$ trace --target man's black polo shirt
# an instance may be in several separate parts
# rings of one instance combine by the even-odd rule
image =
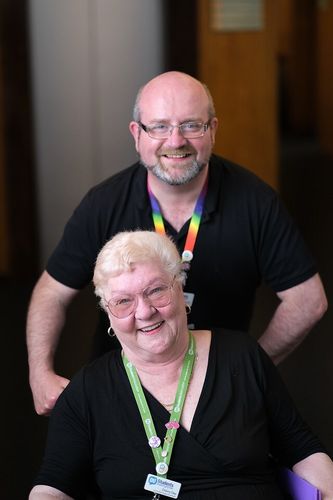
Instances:
[[[316,266],[301,237],[273,189],[251,173],[239,166],[213,155],[210,162],[208,191],[185,290],[195,294],[189,322],[200,328],[216,326],[240,330],[248,330],[254,303],[256,289],[263,280],[276,292],[291,288],[316,274]],[[66,225],[63,236],[47,264],[48,273],[61,283],[76,289],[81,289],[91,281],[95,262],[98,252],[106,242],[119,231],[140,229],[154,230],[150,203],[146,187],[146,170],[139,162],[92,188],[83,199]],[[189,220],[178,234],[165,220],[166,232],[172,236],[180,251],[183,250],[189,224]]]

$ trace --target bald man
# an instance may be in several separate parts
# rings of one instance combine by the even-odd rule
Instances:
[[[154,78],[139,90],[129,126],[139,158],[138,162],[91,189],[83,199],[66,225],[61,239],[51,256],[33,291],[27,319],[27,340],[31,386],[36,412],[45,415],[50,413],[58,397],[69,381],[54,371],[54,357],[65,320],[67,308],[79,291],[90,283],[97,254],[106,241],[119,231],[141,229],[165,232],[173,238],[182,257],[186,279],[184,293],[188,309],[189,328],[201,329],[216,326],[237,330],[248,330],[254,304],[256,290],[262,281],[268,284],[278,296],[279,303],[266,329],[258,340],[276,364],[280,362],[299,345],[327,308],[326,296],[314,261],[297,230],[273,189],[247,170],[212,153],[218,124],[212,97],[206,86],[191,76],[180,72],[167,72]],[[108,322],[104,314],[97,330],[100,345],[95,355],[113,347],[107,335]]]

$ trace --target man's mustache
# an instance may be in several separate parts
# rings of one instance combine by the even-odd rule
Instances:
[[[196,153],[196,151],[192,148],[186,147],[182,147],[184,148],[169,149],[171,148],[161,148],[158,152],[159,155],[162,156],[183,155],[190,155]]]

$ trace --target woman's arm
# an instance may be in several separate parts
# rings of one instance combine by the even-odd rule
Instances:
[[[56,499],[61,500],[75,500],[71,497],[67,495],[61,491],[55,488],[49,486],[43,485],[36,485],[31,491],[29,496],[29,500],[52,500]]]
[[[333,462],[318,438],[304,421],[295,406],[279,373],[265,353],[259,348],[260,358],[259,364],[263,369],[262,378],[263,390],[268,418],[268,422],[272,446],[272,455],[278,459],[280,463],[287,465],[294,464],[292,470],[299,476],[315,486],[322,494],[322,500],[333,500]]]
[[[316,487],[322,494],[322,500],[333,500],[333,462],[327,454],[320,452],[311,455],[295,464],[292,468],[296,474]]]

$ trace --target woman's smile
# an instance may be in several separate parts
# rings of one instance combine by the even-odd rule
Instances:
[[[141,332],[146,335],[152,335],[158,333],[159,333],[160,330],[163,323],[164,323],[164,319],[163,321],[161,321],[152,325],[145,327],[139,328],[138,331]]]

